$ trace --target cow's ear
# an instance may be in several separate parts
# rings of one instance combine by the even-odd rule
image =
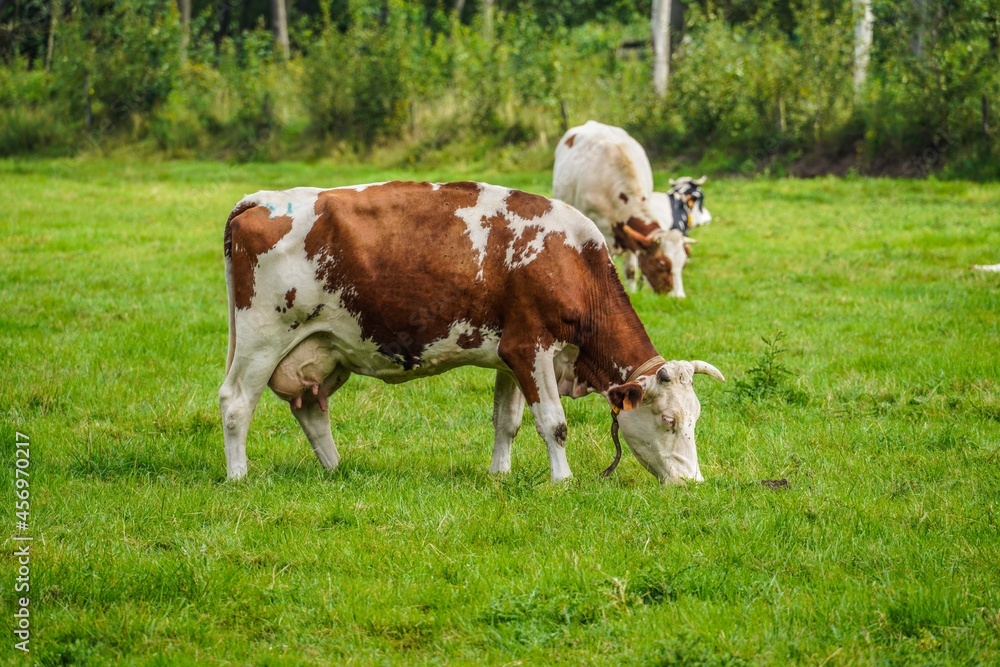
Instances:
[[[611,387],[608,391],[608,400],[612,407],[617,410],[632,410],[640,404],[644,391],[642,386],[636,382],[630,382],[625,384]]]

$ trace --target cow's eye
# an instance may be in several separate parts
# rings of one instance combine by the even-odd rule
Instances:
[[[676,422],[674,418],[668,415],[661,415],[661,421],[668,429],[672,430],[676,427]]]

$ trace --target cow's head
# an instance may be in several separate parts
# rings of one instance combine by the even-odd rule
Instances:
[[[615,228],[615,236],[622,247],[637,253],[641,271],[656,292],[680,298],[685,298],[682,277],[682,271],[690,255],[690,245],[696,241],[684,235],[680,230],[672,229],[665,231],[657,226],[653,228],[645,235],[628,224]]]
[[[609,388],[607,398],[613,410],[617,410],[620,429],[629,447],[639,462],[663,484],[677,483],[687,479],[702,481],[695,441],[695,427],[700,414],[700,403],[693,389],[693,376],[701,372],[724,382],[724,377],[718,369],[703,361],[668,361],[655,373]]]
[[[633,217],[626,223],[617,225],[612,229],[618,245],[625,249],[636,253],[642,273],[657,293],[670,293],[674,288],[673,266],[670,257],[664,252],[660,242],[662,231],[656,223],[644,223]]]
[[[690,177],[684,177],[670,180],[671,188],[667,194],[682,201],[688,213],[688,228],[706,224],[712,221],[712,216],[704,204],[705,195],[701,187],[707,180],[707,176],[703,176],[697,180]]]

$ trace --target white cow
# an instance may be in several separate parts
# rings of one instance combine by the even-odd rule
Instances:
[[[655,291],[684,298],[682,272],[688,253],[685,246],[691,242],[682,229],[677,233],[672,232],[672,219],[660,216],[652,204],[653,180],[650,163],[641,145],[623,129],[588,120],[584,125],[567,130],[556,148],[553,181],[553,196],[574,206],[595,222],[613,251],[626,254],[626,274],[631,279],[633,291],[637,287],[639,267]]]

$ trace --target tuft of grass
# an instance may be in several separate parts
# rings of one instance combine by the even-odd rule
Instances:
[[[787,367],[781,357],[788,350],[781,345],[785,333],[780,331],[771,337],[761,336],[765,347],[755,364],[746,371],[745,377],[736,379],[731,390],[732,396],[739,402],[761,402],[776,398],[793,405],[804,405],[810,400],[807,393],[793,386],[792,381],[798,376]]]

